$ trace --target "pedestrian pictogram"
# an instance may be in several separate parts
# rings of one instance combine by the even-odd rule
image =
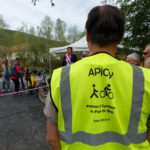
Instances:
[[[105,90],[100,91],[100,97],[103,98],[107,96],[109,99],[113,99],[113,93],[111,91],[111,87],[110,89],[111,85],[109,84],[103,89]]]
[[[96,91],[95,84],[93,84],[93,92],[91,96],[89,97],[92,98],[93,98],[94,95],[97,99],[98,97],[97,93],[98,91],[97,89]]]

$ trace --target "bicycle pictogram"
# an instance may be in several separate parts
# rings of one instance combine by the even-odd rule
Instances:
[[[103,89],[105,90],[100,91],[100,97],[103,98],[107,96],[109,99],[113,99],[113,93],[111,91],[111,87],[110,89],[111,85],[109,84]]]

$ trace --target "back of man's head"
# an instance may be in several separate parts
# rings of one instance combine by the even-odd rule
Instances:
[[[89,36],[91,41],[96,44],[102,47],[115,43],[116,44],[120,43],[123,37],[124,33],[124,25],[125,21],[123,13],[116,7],[109,5],[105,5],[103,6],[99,6],[95,7],[89,12],[88,17],[86,24],[86,29],[87,33]]]

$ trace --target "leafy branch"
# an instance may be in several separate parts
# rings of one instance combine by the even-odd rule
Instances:
[[[39,2],[41,0],[32,0],[31,3],[32,1],[33,5],[36,5],[38,1]],[[54,4],[53,0],[50,0],[50,4],[51,6],[55,6],[55,2]]]

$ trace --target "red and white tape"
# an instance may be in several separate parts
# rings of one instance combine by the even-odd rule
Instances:
[[[33,91],[38,89],[47,88],[49,86],[42,86],[40,87],[34,88],[26,90],[22,90],[17,92],[13,92],[0,94],[0,96],[4,96],[16,94],[20,93],[24,93],[29,91]]]

